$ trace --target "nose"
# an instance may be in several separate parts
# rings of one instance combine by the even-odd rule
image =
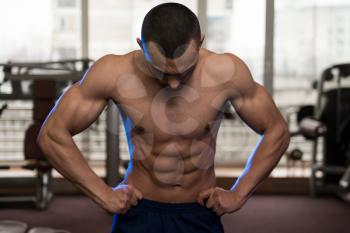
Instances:
[[[168,78],[168,85],[173,89],[175,89],[179,87],[181,83],[179,82],[181,81],[175,78]]]

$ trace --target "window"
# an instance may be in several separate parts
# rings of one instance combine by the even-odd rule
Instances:
[[[96,59],[108,53],[123,54],[135,49],[139,49],[138,45],[136,42],[136,38],[140,36],[142,21],[147,12],[153,7],[161,3],[169,2],[164,0],[148,0],[126,1],[94,0],[90,0],[89,13],[89,21],[90,25],[89,32],[90,41],[89,48],[90,57]],[[184,4],[196,13],[197,1],[193,0],[188,1],[182,0],[184,1],[174,1]]]
[[[41,62],[61,59],[78,58],[80,55],[80,9],[76,1],[60,1],[34,0],[30,1],[22,0],[12,0],[10,1],[0,1],[0,25],[1,31],[0,42],[1,46],[0,53],[0,63],[5,63],[9,61],[16,62]],[[13,101],[4,101],[0,100],[0,108],[4,103],[8,104],[8,108],[4,110],[0,117],[0,160],[22,161],[23,157],[23,146],[24,132],[32,121],[32,102],[19,100]],[[0,93],[7,93],[11,91],[10,84],[7,82],[0,86]],[[22,86],[28,89],[29,85],[29,82],[22,82]],[[0,82],[3,82],[3,72],[0,72]],[[70,9],[65,8],[68,5]]]
[[[60,7],[75,7],[77,6],[77,2],[76,1],[78,0],[57,0],[57,6]]]
[[[0,9],[4,9],[0,16],[0,26],[2,31],[0,39],[2,47],[0,51],[0,62],[6,62],[9,60],[46,60],[50,58],[51,45],[52,41],[52,12],[51,1],[40,0],[32,1],[15,0],[11,1],[0,1]]]
[[[344,0],[332,1],[313,1],[307,0],[301,1],[283,0],[277,0],[275,14],[275,78],[274,80],[275,98],[280,106],[303,105],[301,104],[315,103],[315,92],[310,90],[311,81],[319,79],[321,72],[328,67],[335,64],[349,62],[350,58],[350,49],[345,40],[350,37],[349,31],[350,13],[350,3]]]
[[[288,0],[275,0],[275,39],[274,62],[274,98],[281,110],[285,112],[301,105],[316,104],[317,91],[311,88],[313,80],[319,80],[322,72],[327,68],[333,65],[341,63],[349,63],[350,59],[350,46],[345,42],[350,36],[349,28],[350,16],[350,2],[345,0],[330,1],[324,0],[319,1],[307,0],[300,1]],[[304,160],[310,159],[311,149],[311,145],[301,137],[296,137],[291,140],[290,148],[301,148],[304,153]],[[318,151],[322,154],[322,147]]]
[[[230,52],[236,54],[246,62],[250,69],[255,80],[262,83],[263,75],[264,49],[265,29],[265,1],[257,0],[243,1],[245,0],[208,0],[208,24],[206,42],[207,40],[207,48],[216,52]]]
[[[78,5],[74,10],[61,9],[60,4],[56,5],[54,1],[38,0],[29,1],[21,0],[14,0],[12,1],[0,1],[0,8],[5,9],[0,16],[0,26],[2,30],[0,41],[2,48],[0,51],[0,62],[4,63],[10,60],[15,61],[44,61],[58,59],[60,58],[56,50],[63,47],[74,47],[77,51],[74,57],[69,58],[78,58],[80,51],[80,9]],[[66,1],[69,2],[76,2],[74,1]]]
[[[68,58],[72,58],[76,57],[77,51],[77,49],[75,48],[64,47],[60,48],[57,48],[57,49],[58,54],[56,55],[62,59]]]

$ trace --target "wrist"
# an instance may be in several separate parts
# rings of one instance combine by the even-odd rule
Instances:
[[[244,202],[248,199],[248,195],[240,190],[236,189],[231,189],[230,191],[233,197],[237,200],[241,202],[241,201]]]
[[[113,192],[113,190],[111,186],[110,188],[107,184],[96,197],[96,202],[102,206],[102,207],[106,206],[106,205],[108,202],[109,197],[111,192]]]

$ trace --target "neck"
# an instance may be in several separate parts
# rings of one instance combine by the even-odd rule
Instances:
[[[150,65],[145,58],[143,53],[142,50],[137,50],[134,57],[134,63],[136,66],[137,70],[138,70],[142,73],[148,76],[154,77],[152,70]]]

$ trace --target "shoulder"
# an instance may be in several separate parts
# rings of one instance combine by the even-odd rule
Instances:
[[[226,79],[227,74],[232,76],[235,72],[235,68],[231,58],[228,55],[224,54],[220,54],[209,51],[206,51],[202,61],[202,70],[207,74],[214,77]]]
[[[121,64],[123,64],[127,62],[127,56],[129,55],[120,55],[110,54],[106,54],[98,59],[90,68],[91,69],[92,68],[96,71],[105,73],[109,73],[112,75],[116,73],[121,70]]]
[[[226,75],[233,76],[236,74],[237,69],[241,69],[240,70],[246,66],[244,62],[237,56],[231,53],[216,53],[208,50],[204,52],[203,59],[203,69],[205,69],[209,71],[212,71],[212,73],[217,75],[218,74],[228,76]]]
[[[114,90],[118,78],[125,68],[125,64],[127,61],[126,55],[120,55],[108,54],[101,57],[94,62],[89,68],[86,72],[84,76],[77,84],[78,88],[80,88],[83,94],[87,96],[97,96],[105,98],[110,98]]]
[[[254,80],[248,66],[241,58],[234,54],[230,53],[228,53],[222,54],[228,58],[228,63],[229,61],[234,68],[234,72],[228,73],[227,72],[228,85],[227,85],[235,95],[237,91],[240,94],[248,95],[253,94],[258,84],[254,81]]]
[[[225,89],[234,89],[242,91],[247,85],[252,85],[254,82],[248,67],[243,60],[236,55],[229,53],[224,53],[220,54],[209,51],[207,51],[203,57],[202,64],[202,80],[206,81],[206,86],[210,86],[217,85],[224,86]]]
[[[247,64],[239,57],[236,55],[232,53],[224,53],[219,55],[226,58],[224,60],[222,57],[223,62],[226,66],[230,67],[230,70],[226,69],[226,71],[225,76],[229,77],[230,81],[246,81],[251,80],[252,82],[252,76]]]

